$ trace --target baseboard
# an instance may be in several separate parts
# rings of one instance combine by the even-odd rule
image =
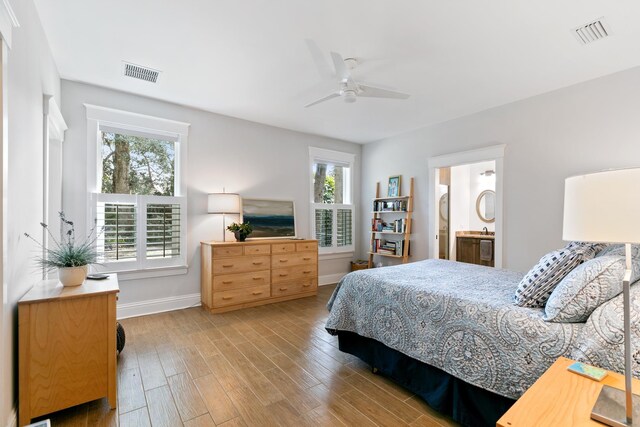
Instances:
[[[201,300],[200,293],[192,294],[157,299],[131,303],[117,304],[117,318],[122,319],[153,314],[163,312],[170,311],[192,307],[200,305]]]
[[[13,407],[7,421],[7,427],[17,427],[17,408],[15,407]]]
[[[336,273],[338,274],[334,274],[319,276],[318,281],[318,285],[321,286],[329,285],[338,283],[347,273]]]

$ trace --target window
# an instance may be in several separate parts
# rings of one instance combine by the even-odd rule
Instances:
[[[354,252],[354,210],[352,196],[352,181],[353,167],[355,156],[352,154],[310,147],[311,189],[312,234],[318,240],[320,253]]]
[[[103,231],[97,240],[97,247],[102,262],[109,271],[125,271],[167,267],[184,267],[186,263],[186,198],[185,171],[188,124],[87,105],[88,131],[91,144],[90,155],[96,160],[89,163],[89,183],[91,195],[89,203],[90,216]]]

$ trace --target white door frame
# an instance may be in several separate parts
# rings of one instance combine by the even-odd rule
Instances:
[[[435,199],[436,192],[439,184],[439,175],[436,169],[489,161],[495,161],[496,183],[495,242],[495,268],[502,268],[503,258],[503,166],[506,144],[499,144],[478,149],[447,154],[428,158],[428,177],[432,184],[429,187],[429,204],[431,204],[431,213],[428,217],[430,234],[428,257],[432,259],[438,258],[438,226],[437,222],[439,205]]]

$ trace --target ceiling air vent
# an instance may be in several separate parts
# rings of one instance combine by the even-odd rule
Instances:
[[[580,26],[572,30],[581,44],[585,45],[604,38],[609,36],[610,32],[608,26],[605,22],[603,18],[594,21]]]
[[[156,83],[160,73],[160,71],[130,63],[124,62],[124,75],[130,77],[142,80],[149,82]]]

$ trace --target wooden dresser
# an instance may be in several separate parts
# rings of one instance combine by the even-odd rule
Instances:
[[[19,366],[19,426],[27,425],[33,418],[107,396],[111,408],[116,408],[116,300],[119,289],[117,275],[113,274],[108,279],[100,281],[87,280],[82,286],[64,288],[57,280],[46,280],[36,285],[18,301]]]
[[[316,295],[318,280],[318,240],[257,240],[245,242],[201,242],[201,297],[202,305],[213,313],[217,313],[292,299]]]

